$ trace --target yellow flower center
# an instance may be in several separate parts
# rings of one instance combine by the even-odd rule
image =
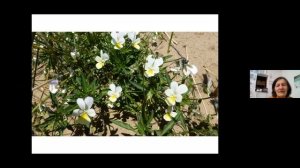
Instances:
[[[133,43],[134,48],[138,49],[139,51],[140,47],[138,44],[139,43]]]
[[[109,97],[109,99],[111,102],[115,102],[117,98],[117,95],[113,94]]]
[[[102,60],[96,64],[96,68],[99,69],[103,67],[105,62],[105,61]]]
[[[80,116],[80,118],[84,119],[86,121],[91,122],[91,120],[87,113],[85,112],[83,112]]]
[[[167,114],[164,114],[163,118],[167,121],[171,121],[172,119],[172,118],[169,112],[165,113]]]
[[[147,70],[146,73],[148,76],[154,76],[154,70],[150,68],[150,69]]]
[[[76,123],[82,124],[87,126],[88,127],[89,127],[91,120],[89,116],[88,116],[86,112],[83,112],[78,118],[76,121]]]
[[[171,95],[173,96],[169,96],[167,99],[167,100],[171,105],[175,105],[176,97],[176,95]]]
[[[117,42],[116,45],[117,49],[118,47],[119,49],[123,47],[123,45],[119,42]]]

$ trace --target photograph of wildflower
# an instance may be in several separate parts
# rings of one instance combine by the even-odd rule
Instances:
[[[110,32],[32,32],[32,136],[218,136],[218,128],[218,34],[213,32],[121,32],[114,31]]]

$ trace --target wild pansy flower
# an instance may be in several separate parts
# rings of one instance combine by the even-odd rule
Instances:
[[[183,94],[187,92],[188,90],[187,86],[184,84],[182,84],[178,86],[178,83],[174,81],[172,81],[170,85],[170,89],[165,90],[165,93],[168,97],[166,99],[167,104],[170,106],[174,106],[176,102],[181,102],[182,100],[182,95],[180,94]]]
[[[192,65],[186,64],[185,68],[183,69],[183,73],[187,76],[191,75],[195,75],[198,71],[197,67],[194,65]]]
[[[173,109],[173,105],[171,108],[170,106],[167,110],[166,108],[166,112],[165,110],[166,114],[164,114],[163,118],[167,121],[171,121],[173,117],[174,118],[175,118],[177,114]]]
[[[101,49],[100,52],[100,57],[98,56],[95,57],[95,60],[99,63],[96,64],[96,68],[99,69],[101,69],[104,65],[107,60],[109,60],[109,55],[107,53],[103,53]]]
[[[140,48],[139,44],[141,40],[139,39],[141,38],[136,38],[136,35],[139,33],[135,32],[131,32],[129,33],[128,34],[128,38],[131,39],[133,47],[139,50]]]
[[[123,89],[119,86],[116,87],[115,84],[114,85],[113,83],[109,85],[110,91],[108,91],[109,99],[111,102],[115,102],[117,99],[118,98],[120,97],[122,90]]]
[[[149,55],[146,59],[147,61],[144,67],[146,71],[145,72],[145,76],[147,77],[151,77],[158,73],[159,73],[159,65],[160,67],[163,63],[163,59],[161,58],[156,59],[152,58],[152,55]]]
[[[111,35],[112,39],[111,42],[114,46],[114,49],[119,49],[123,48],[123,44],[125,43],[124,35],[125,37],[126,33],[121,33],[123,32],[118,33],[116,32],[112,32]]]
[[[93,100],[94,101],[92,97],[87,97],[83,100],[82,98],[78,98],[77,101],[77,103],[80,108],[81,109],[76,109],[74,110],[72,115],[75,116],[79,116],[77,120],[77,123],[86,125],[88,127],[91,121],[90,117],[95,117],[96,115],[95,110],[91,108],[93,104]]]
[[[55,94],[58,90],[57,86],[58,88],[58,80],[52,80],[51,82],[50,80],[49,87],[49,91],[53,94]]]

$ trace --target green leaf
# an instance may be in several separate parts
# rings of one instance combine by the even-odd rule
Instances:
[[[129,81],[129,83],[130,83],[138,89],[141,90],[143,90],[143,87],[140,85],[132,81]]]
[[[173,56],[171,55],[167,55],[162,57],[164,60],[165,61]]]
[[[50,91],[50,95],[53,106],[57,107],[58,105],[58,100],[57,102],[56,94],[52,94]]]
[[[67,106],[63,108],[59,108],[57,111],[58,113],[62,113],[67,115],[72,114],[73,110],[74,110],[79,107],[76,105],[70,105],[68,106]]]
[[[176,123],[173,119],[172,121],[168,121],[170,122],[166,125],[165,125],[163,130],[161,134],[162,135],[166,134],[169,130],[173,128]]]
[[[179,118],[180,124],[185,132],[187,131],[187,130],[185,122],[184,117],[182,113],[177,111],[178,115],[180,115]]]
[[[131,126],[128,124],[121,121],[115,120],[111,120],[111,122],[121,127],[132,131],[135,132],[135,129]]]
[[[141,135],[145,135],[144,127],[143,126],[141,122],[138,122],[138,124],[136,126],[138,130],[138,131]]]
[[[170,121],[169,122],[167,125],[165,125],[161,135],[162,135],[166,134],[169,130],[173,128],[176,123],[181,116],[181,111],[180,113],[177,109],[177,114],[175,118],[174,118]]]
[[[153,118],[154,114],[154,112],[150,112],[150,115],[148,115],[147,126],[150,125],[151,122]]]

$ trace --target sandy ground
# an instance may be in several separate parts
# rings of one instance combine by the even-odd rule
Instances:
[[[217,80],[218,74],[218,33],[210,32],[176,32],[173,37],[174,41],[178,43],[173,45],[181,54],[182,56],[186,57],[188,54],[189,63],[194,65],[198,68],[198,72],[195,76],[196,83],[204,83],[204,77],[203,75],[207,74],[206,70],[202,67],[204,66],[212,72],[210,75],[213,81],[213,83],[216,87],[218,84]],[[175,59],[180,57],[176,51],[171,46],[169,54],[168,51],[168,43],[164,40],[157,40],[158,46],[152,49],[162,55],[169,55],[167,54],[173,55]],[[210,102],[210,99],[206,99],[202,101],[200,106],[201,112],[205,112],[205,108],[207,109],[207,113],[212,115],[216,114],[214,107]],[[200,93],[202,97],[209,97],[201,88],[201,84],[199,87]],[[218,122],[216,117],[213,118],[213,124]],[[166,33],[170,36],[171,34],[170,32]],[[166,35],[163,36],[168,39]],[[188,49],[186,51],[185,45]]]
[[[187,47],[187,51],[188,57],[190,64],[194,64],[198,68],[198,72],[195,77],[196,83],[203,83],[204,77],[203,75],[207,74],[203,66],[207,67],[214,75],[218,76],[218,33],[212,32],[174,32],[173,40],[178,43],[173,46],[180,52],[182,56],[186,57],[186,50],[185,46]],[[157,52],[161,55],[173,55],[174,60],[175,59],[180,57],[176,51],[176,50],[170,47],[170,51],[168,54],[168,38],[165,34],[164,37],[167,40],[161,39],[157,39],[156,42],[157,46],[153,46],[152,48],[154,52]],[[218,123],[218,120],[214,106],[210,103],[210,99],[204,99],[200,105],[201,113],[207,113],[213,115],[212,123]],[[48,83],[33,91],[33,95],[32,102],[37,102],[40,100],[41,96],[46,97],[49,93],[48,88]],[[37,72],[35,86],[39,86],[45,82],[42,66]],[[122,133],[134,135],[134,133],[118,126],[112,124],[113,127],[118,130],[115,135],[125,136]],[[218,86],[217,77],[211,75],[213,81],[213,85]],[[208,95],[202,91],[202,87],[199,87],[201,97],[208,97]],[[72,131],[66,130],[63,135],[70,135]],[[132,125],[134,124],[129,118],[126,122]],[[45,104],[50,106],[50,99]],[[170,32],[166,33],[170,36],[171,34]],[[199,94],[196,96],[200,98]],[[106,134],[110,136],[110,133]]]

